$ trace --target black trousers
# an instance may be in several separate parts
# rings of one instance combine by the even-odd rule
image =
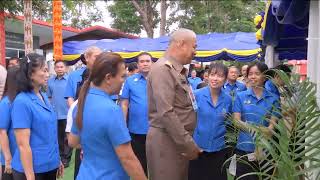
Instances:
[[[72,154],[72,148],[68,146],[68,142],[67,137],[65,130],[66,126],[66,119],[60,119],[62,120],[58,120],[58,137],[59,151],[61,160],[64,165],[68,165],[71,160]]]
[[[204,152],[200,155],[198,159],[190,161],[189,167],[188,178],[190,180],[215,180],[213,179],[220,180],[227,180],[226,166],[224,166],[224,163],[227,159],[227,155],[228,151],[227,149],[223,149],[217,152]]]
[[[266,161],[262,161],[260,162],[256,161],[252,161],[250,162],[247,157],[248,156],[243,156],[249,153],[236,149],[235,152],[237,155],[242,156],[241,160],[236,159],[238,160],[237,161],[236,176],[237,178],[245,174],[254,172],[258,172],[260,171],[260,167],[262,167],[268,162]],[[251,175],[241,178],[241,180],[259,180],[259,176],[257,175]],[[273,171],[275,170],[271,168],[271,169],[266,172],[266,174],[271,175],[272,175]],[[272,158],[269,156],[266,158],[270,160]],[[266,179],[266,177],[262,176],[262,179]],[[268,167],[270,167],[269,165]]]
[[[1,169],[2,167],[1,172],[2,170],[1,175],[1,180],[13,180],[13,174],[10,174],[4,173],[5,167],[3,164],[2,166]]]
[[[229,123],[227,123],[226,126],[226,131],[228,136],[226,137],[227,139],[226,143],[227,149],[228,158],[232,157],[232,156],[234,153],[235,148],[237,144],[237,139],[239,131],[240,130],[238,130],[234,127],[235,126]]]
[[[134,152],[143,168],[146,175],[148,175],[147,165],[146,152],[146,135],[143,135],[130,133],[132,139],[131,144]]]
[[[239,150],[236,149],[235,152],[238,156],[243,156],[242,158],[238,159],[240,160],[237,159],[236,172],[236,178],[237,178],[243,175],[248,173],[257,172],[259,168],[259,165],[257,161],[252,161],[250,162],[247,157],[248,156],[244,156],[245,155],[249,153]],[[256,175],[252,175],[248,176],[244,176],[241,180],[259,180],[259,177]]]
[[[76,180],[77,174],[78,174],[81,163],[81,157],[80,159],[81,149],[76,149],[75,155],[75,159],[74,174],[74,180]]]
[[[43,173],[35,173],[35,180],[56,180],[57,176],[56,178],[57,173],[57,169],[47,172]],[[17,171],[13,170],[13,176],[14,180],[26,180],[26,178],[25,174]]]

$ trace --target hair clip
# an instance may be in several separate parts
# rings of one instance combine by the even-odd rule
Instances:
[[[27,63],[30,63],[31,62],[28,56],[26,56],[27,58]]]

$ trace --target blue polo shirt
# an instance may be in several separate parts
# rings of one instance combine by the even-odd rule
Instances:
[[[11,154],[13,157],[16,150],[17,147],[13,129],[12,125],[11,112],[11,107],[12,109],[11,103],[8,97],[9,96],[4,96],[0,102],[0,116],[1,114],[0,123],[0,129],[5,129],[7,132],[9,142],[9,146]],[[5,165],[5,159],[3,153],[1,153],[1,164],[4,165]]]
[[[145,78],[142,74],[138,73],[127,78],[122,89],[121,95],[121,99],[129,99],[128,126],[130,132],[136,134],[147,134],[149,128],[148,117],[148,111],[147,90],[147,82]]]
[[[244,91],[247,89],[245,85],[246,84],[241,83],[243,82],[237,81],[236,80],[235,84],[231,84],[228,82],[225,83],[223,87],[223,90],[228,94],[233,97],[239,92]]]
[[[128,180],[130,179],[121,164],[115,150],[120,145],[130,142],[131,140],[120,106],[116,105],[109,95],[100,89],[94,88],[90,88],[84,105],[83,115],[82,130],[79,131],[75,122],[73,122],[71,133],[80,136],[80,142],[84,153],[79,172],[77,176],[77,180],[99,179],[108,180]],[[93,112],[99,112],[97,113],[91,113]]]
[[[189,76],[188,81],[191,86],[193,90],[196,90],[199,83],[200,84],[202,82],[201,78],[197,77],[194,78],[190,77]]]
[[[75,101],[76,97],[77,89],[78,85],[82,80],[82,76],[83,72],[87,69],[84,67],[70,73],[68,77],[67,84],[64,93],[64,98],[68,98],[70,97],[74,99]]]
[[[65,75],[60,78],[60,79],[56,76],[53,77],[48,80],[48,87],[47,94],[49,98],[53,98],[51,100],[51,103],[57,115],[58,120],[66,119],[68,109],[66,100],[64,97],[64,91],[62,91],[66,89],[68,79],[68,75],[65,74]]]
[[[44,100],[44,102],[33,92],[22,92],[18,94],[13,103],[11,116],[14,129],[30,129],[30,145],[32,152],[33,168],[35,173],[42,173],[57,169],[60,163],[60,159],[58,146],[57,135],[57,121],[56,114],[47,97],[46,94],[42,93],[41,94]],[[13,157],[12,166],[13,169],[19,172],[24,172],[24,171],[20,157],[20,153],[18,149],[17,149]]]
[[[241,113],[241,120],[248,123],[261,126],[265,126],[265,127],[269,126],[269,122],[264,119],[266,117],[271,118],[269,117],[274,116],[279,117],[279,110],[280,108],[279,99],[274,96],[273,94],[268,92],[264,89],[261,99],[258,99],[251,88],[246,91],[241,92],[237,94],[234,104],[233,108],[233,112]],[[255,148],[253,137],[253,135],[247,132],[241,131],[239,134],[238,140],[236,148],[243,151],[248,152],[254,152]]]
[[[221,91],[217,101],[216,105],[213,104],[209,87],[208,86],[195,91],[195,95],[198,107],[197,116],[197,125],[193,136],[195,141],[200,148],[207,152],[214,152],[219,151],[225,147],[225,137],[226,129],[225,125],[227,118],[227,116],[231,114],[232,108],[232,98],[228,95]]]
[[[273,80],[267,80],[265,83],[265,89],[269,92],[273,93],[275,95],[279,98],[280,98],[280,93],[277,87],[272,81]]]

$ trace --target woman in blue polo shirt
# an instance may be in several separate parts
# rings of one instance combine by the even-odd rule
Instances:
[[[2,153],[1,154],[2,176],[2,180],[11,180],[13,179],[11,166],[12,158],[16,149],[16,143],[12,126],[11,113],[11,104],[15,97],[17,92],[16,81],[16,74],[20,68],[16,67],[10,67],[8,70],[4,93],[4,97],[1,99],[0,104],[0,112],[1,116],[0,125],[0,145]]]
[[[57,170],[59,175],[63,172],[63,166],[60,161],[57,137],[57,118],[55,112],[50,103],[45,93],[40,90],[42,86],[46,85],[49,76],[46,62],[44,57],[34,53],[30,53],[21,62],[19,71],[17,74],[17,84],[18,94],[13,102],[11,115],[12,119],[12,122],[18,147],[18,149],[14,155],[12,163],[13,173],[14,179],[21,180],[19,179],[56,180]]]
[[[147,180],[144,172],[137,158],[134,154],[130,143],[131,139],[125,122],[121,108],[112,100],[111,95],[118,94],[124,81],[125,71],[125,66],[123,60],[118,54],[105,52],[97,56],[97,59],[94,63],[88,79],[83,85],[79,95],[78,103],[76,113],[76,121],[73,122],[71,132],[68,138],[69,145],[73,147],[79,147],[80,143],[84,154],[76,180],[98,179],[111,180],[127,180],[131,179]]]
[[[276,122],[279,110],[279,98],[273,94],[264,89],[264,85],[266,80],[266,76],[265,73],[267,72],[268,68],[266,64],[259,62],[249,66],[247,70],[248,79],[251,87],[246,91],[241,92],[237,94],[234,104],[233,109],[234,117],[237,121],[242,130],[239,134],[235,154],[242,156],[242,161],[238,160],[236,167],[236,176],[239,177],[244,174],[257,171],[259,169],[255,169],[251,167],[258,167],[257,157],[255,152],[257,152],[254,143],[254,139],[253,135],[245,130],[249,126],[246,124],[251,124],[259,126],[262,132],[267,136],[271,137],[273,128]],[[249,175],[241,179],[258,179],[257,175]],[[266,118],[270,118],[270,120],[266,120]]]
[[[232,104],[232,98],[222,90],[222,88],[226,80],[228,72],[227,67],[219,63],[215,63],[210,66],[209,71],[208,86],[207,86],[196,91],[195,95],[198,107],[197,116],[197,125],[193,136],[196,143],[203,151],[199,158],[190,162],[189,173],[189,180],[208,180],[217,179],[222,180],[227,179],[226,170],[223,166],[226,159],[227,152],[225,144],[225,137],[226,129],[225,125],[227,116],[231,114]]]

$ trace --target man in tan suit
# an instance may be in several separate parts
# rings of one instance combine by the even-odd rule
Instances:
[[[6,77],[7,73],[6,69],[1,65],[0,66],[0,100],[1,100],[3,95],[6,81]]]
[[[189,160],[196,159],[201,151],[193,140],[192,135],[194,129],[196,125],[196,112],[197,106],[190,86],[187,79],[187,70],[183,65],[191,63],[196,51],[196,35],[193,31],[186,29],[179,29],[172,34],[169,46],[164,56],[155,63],[150,70],[147,84],[148,88],[148,100],[150,128],[147,135],[146,146],[147,160],[150,180],[184,180],[188,179],[188,168]]]

